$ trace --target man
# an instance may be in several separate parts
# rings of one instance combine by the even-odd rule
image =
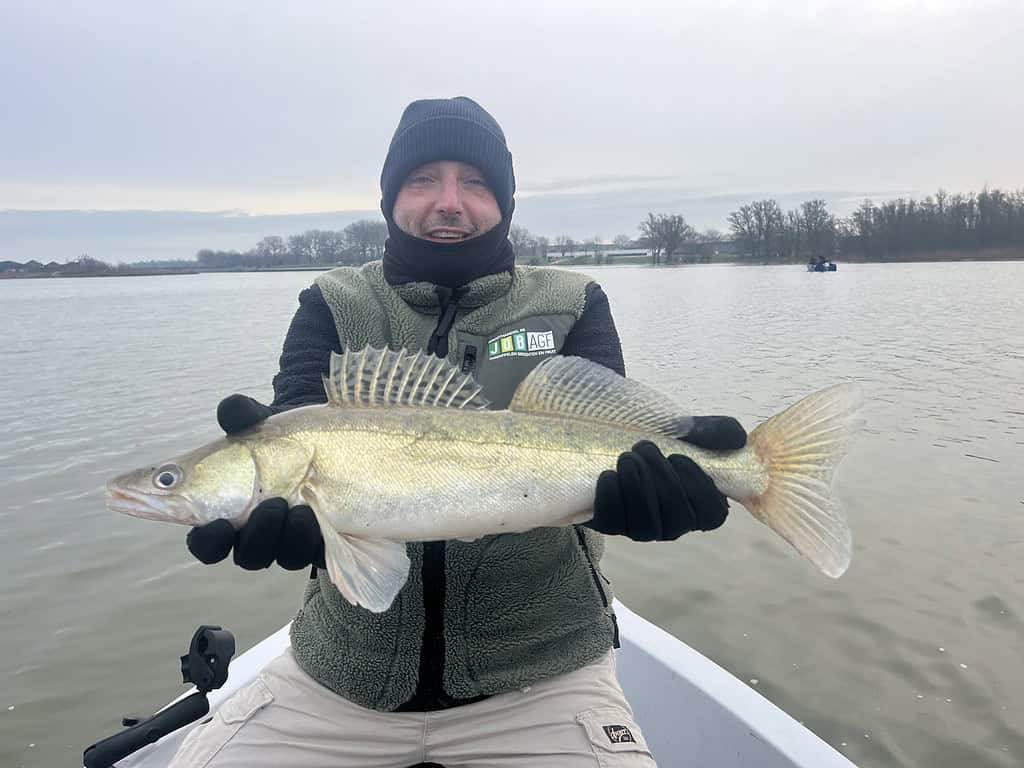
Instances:
[[[347,603],[323,570],[323,541],[311,509],[274,499],[263,502],[237,534],[225,520],[190,531],[187,546],[203,562],[217,562],[233,551],[234,562],[247,569],[315,567],[291,631],[292,647],[189,737],[175,761],[175,766],[406,766],[426,760],[449,766],[650,766],[655,765],[616,679],[612,649],[618,642],[610,585],[599,570],[605,532],[643,540],[671,540],[691,530],[713,530],[725,520],[728,504],[703,471],[683,456],[664,457],[652,443],[640,443],[596,482],[594,519],[584,527],[545,528],[470,542],[444,541],[408,544],[412,566],[408,582],[388,610],[378,615]],[[516,267],[508,235],[514,204],[514,174],[503,132],[490,114],[468,98],[415,101],[404,112],[390,146],[381,177],[382,207],[389,234],[383,261],[324,273],[305,291],[285,339],[272,407],[235,394],[218,406],[218,421],[228,434],[246,429],[279,410],[325,400],[321,380],[332,352],[366,346],[419,349],[446,359],[474,376],[495,408],[506,407],[518,383],[541,361],[554,354],[582,356],[624,374],[620,344],[604,292],[586,276],[557,270]],[[732,418],[700,417],[687,440],[712,448],[741,448],[747,436]]]

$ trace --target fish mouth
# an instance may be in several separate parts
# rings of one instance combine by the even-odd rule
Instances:
[[[170,499],[134,491],[108,483],[107,490],[107,507],[112,511],[140,518],[163,521],[181,522],[186,523],[177,507],[179,506]]]

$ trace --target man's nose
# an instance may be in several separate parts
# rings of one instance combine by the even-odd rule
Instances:
[[[461,191],[457,177],[451,176],[446,176],[441,179],[438,198],[436,202],[436,206],[439,211],[451,215],[459,214],[462,212]]]

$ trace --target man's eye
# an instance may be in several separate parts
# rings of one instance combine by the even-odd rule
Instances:
[[[481,187],[486,187],[487,185],[485,180],[477,178],[467,179],[467,184],[476,185],[483,186]]]
[[[432,182],[434,180],[428,176],[421,175],[413,177],[409,180],[409,183],[418,184],[423,184]]]

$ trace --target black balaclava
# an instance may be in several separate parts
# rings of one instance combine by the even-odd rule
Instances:
[[[390,145],[381,176],[381,207],[389,232],[384,258],[384,276],[392,284],[423,281],[455,289],[483,276],[510,270],[514,267],[514,254],[508,235],[514,204],[515,183],[511,157],[501,128],[489,113],[469,98],[418,100],[405,109]],[[410,172],[421,165],[440,160],[460,161],[472,164],[482,172],[497,201],[502,217],[501,223],[482,235],[454,243],[434,242],[412,236],[399,228],[393,218],[393,207],[402,183]]]

